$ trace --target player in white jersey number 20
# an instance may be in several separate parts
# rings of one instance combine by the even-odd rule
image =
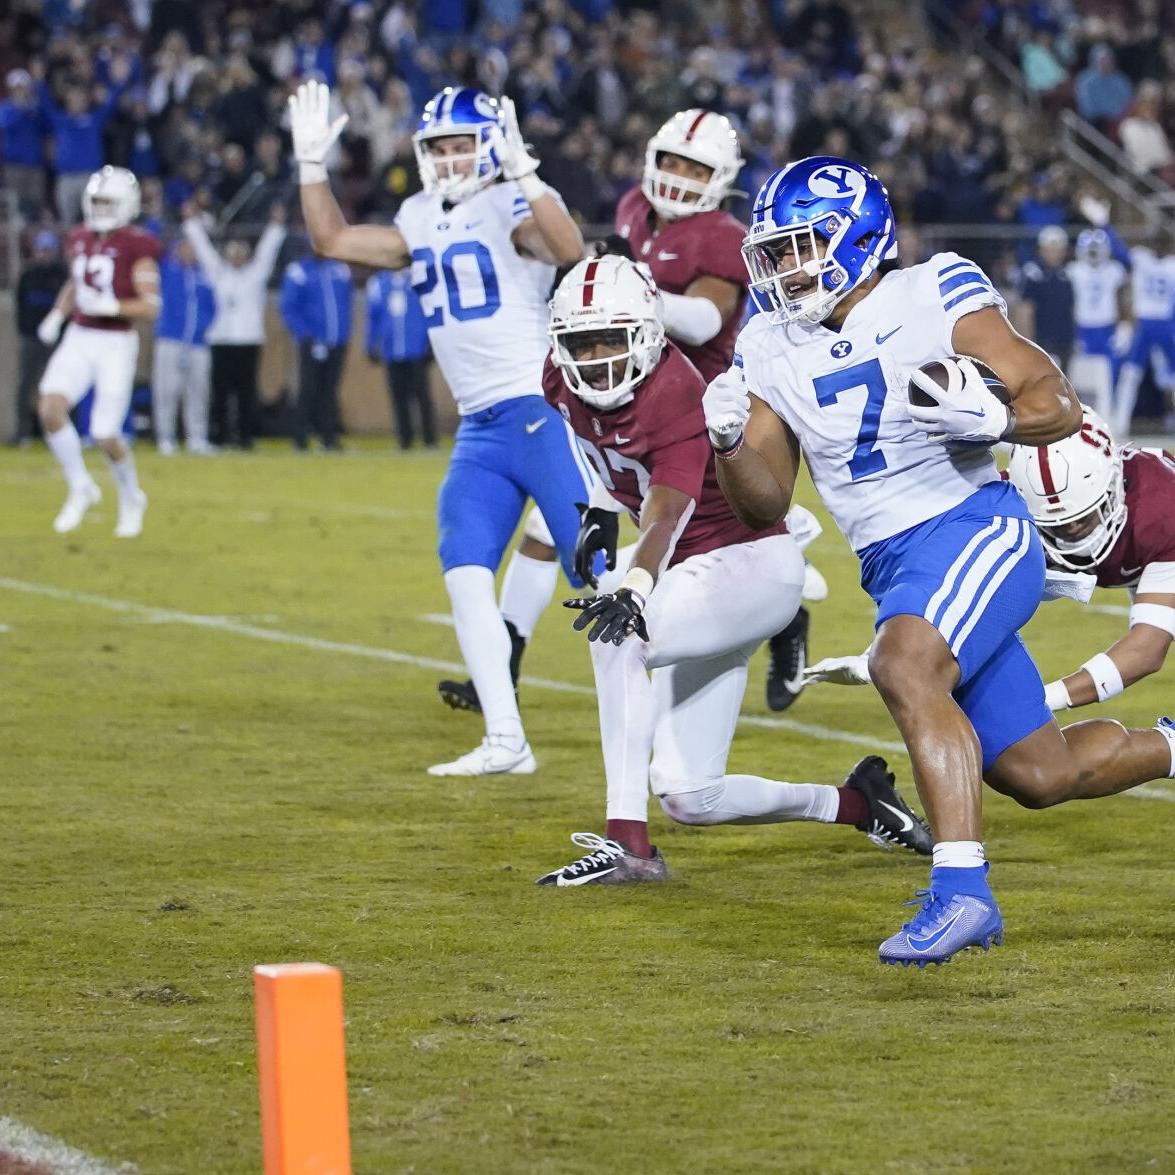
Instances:
[[[439,551],[459,643],[485,719],[486,737],[474,751],[429,769],[437,776],[532,772],[536,764],[522,727],[510,672],[511,641],[495,598],[494,575],[529,497],[540,507],[573,586],[584,582],[573,572],[580,502],[586,502],[593,478],[565,421],[542,399],[541,376],[546,353],[547,300],[557,266],[576,262],[583,254],[583,238],[556,195],[535,174],[538,164],[522,141],[511,104],[470,89],[445,89],[426,105],[414,142],[424,190],[403,203],[394,226],[347,225],[329,188],[324,161],[347,118],[330,119],[330,91],[319,82],[307,82],[290,99],[291,130],[299,166],[302,210],[316,252],[331,258],[388,269],[412,268],[413,284],[424,309],[431,345],[463,417],[438,504]],[[540,610],[555,588],[553,573],[544,591],[535,592]]]
[[[1081,408],[1072,387],[1046,354],[1011,330],[1002,299],[974,263],[949,252],[900,270],[893,214],[883,185],[864,167],[844,159],[815,156],[772,174],[756,198],[743,254],[763,311],[741,332],[733,368],[708,385],[704,405],[721,487],[741,519],[758,529],[772,526],[789,508],[801,450],[822,498],[862,562],[862,584],[879,608],[868,668],[910,752],[914,777],[936,840],[930,887],[916,916],[880,947],[883,963],[943,963],[959,950],[1000,942],[1003,921],[987,881],[981,829],[981,781],[1033,808],[1109,794],[1175,773],[1175,725],[1164,719],[1153,730],[1127,730],[1115,721],[1091,721],[1060,729],[1046,704],[1043,681],[1017,633],[1041,601],[1045,565],[1041,544],[1022,497],[998,476],[989,448],[1000,440],[1037,446],[1058,441],[1081,427]],[[1012,400],[1007,406],[989,388],[971,362],[952,355],[972,356],[993,368]],[[919,368],[943,360],[954,375],[947,393]],[[909,398],[910,378],[926,393],[926,407]]]

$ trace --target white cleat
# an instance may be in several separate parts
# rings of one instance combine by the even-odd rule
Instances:
[[[174,455],[176,451],[176,443],[172,440],[161,439],[157,441],[157,451],[160,456],[170,457]]]
[[[70,491],[66,501],[53,523],[54,530],[58,533],[67,533],[75,529],[81,522],[87,511],[101,500],[101,492],[97,484],[92,480],[84,486]]]
[[[124,538],[138,537],[142,532],[143,518],[148,502],[147,495],[139,489],[133,497],[120,501],[117,526],[114,533],[115,537]]]
[[[428,774],[435,776],[476,776],[498,774],[529,774],[535,772],[537,764],[528,743],[524,739],[520,748],[511,744],[501,736],[487,736],[477,748],[452,762],[428,767]]]

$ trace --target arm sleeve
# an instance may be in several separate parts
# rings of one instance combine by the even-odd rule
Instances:
[[[283,277],[279,301],[280,311],[284,322],[292,335],[299,340],[308,334],[302,310],[302,295],[306,280],[301,265],[295,264],[288,267]]]
[[[286,230],[284,226],[270,223],[265,229],[259,241],[253,258],[248,267],[267,280],[275,265],[286,236]]]
[[[370,353],[376,351],[379,338],[379,323],[381,316],[382,299],[377,276],[372,278],[367,282],[366,293],[366,316],[365,350]]]
[[[203,225],[198,218],[192,217],[183,221],[182,230],[192,246],[201,267],[211,280],[216,281],[223,274],[226,264],[212,244]]]
[[[1129,271],[1132,264],[1129,248],[1111,225],[1106,224],[1104,228],[1110,243],[1112,257],[1118,261]]]

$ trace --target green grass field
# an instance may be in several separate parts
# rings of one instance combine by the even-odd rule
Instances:
[[[989,795],[987,845],[1008,930],[1004,948],[922,973],[878,966],[876,951],[927,874],[917,859],[880,852],[853,830],[810,826],[693,830],[651,821],[677,879],[665,887],[539,891],[532,879],[573,856],[570,831],[602,828],[603,787],[592,696],[525,686],[524,714],[541,769],[533,778],[436,781],[423,768],[475,745],[481,726],[436,700],[437,669],[410,659],[458,660],[453,631],[420,618],[448,610],[434,555],[432,505],[444,459],[395,455],[370,442],[339,458],[296,457],[283,448],[212,460],[139,458],[151,505],[141,541],[113,539],[113,489],[73,536],[50,531],[64,488],[43,448],[0,457],[0,606],[4,749],[0,788],[0,1112],[146,1175],[240,1175],[261,1170],[250,975],[254,963],[318,959],[344,969],[355,1172],[1040,1172],[1175,1171],[1175,942],[1170,849],[1175,787],[1034,814]],[[741,725],[731,765],[783,778],[837,782],[867,748],[782,725]],[[828,532],[810,551],[834,590],[813,612],[813,657],[858,650],[870,639],[870,609],[844,541]],[[1126,619],[1063,602],[1046,606],[1027,634],[1046,675],[1069,669],[1111,641]],[[821,686],[804,695],[787,718],[892,744],[897,736],[873,691]],[[590,686],[586,644],[557,606],[544,617],[524,668],[532,676]],[[1173,705],[1170,669],[1103,709],[1144,726]],[[765,717],[759,657],[743,714]],[[908,793],[908,761],[887,750]]]

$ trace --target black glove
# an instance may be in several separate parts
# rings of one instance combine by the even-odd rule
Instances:
[[[635,259],[628,239],[618,234],[614,233],[594,242],[591,246],[591,256],[598,257],[609,255],[615,255],[623,257],[631,261]]]
[[[622,587],[614,593],[590,598],[577,598],[564,601],[564,607],[583,611],[573,624],[574,630],[581,631],[594,621],[594,625],[588,635],[589,641],[601,640],[619,645],[633,632],[642,640],[649,641],[649,635],[643,615],[643,602],[637,593]]]
[[[597,507],[590,507],[582,503],[576,503],[581,519],[574,555],[574,569],[578,577],[594,588],[599,585],[593,569],[595,554],[599,551],[605,552],[605,566],[607,570],[615,569],[619,532],[619,515],[615,512]]]

